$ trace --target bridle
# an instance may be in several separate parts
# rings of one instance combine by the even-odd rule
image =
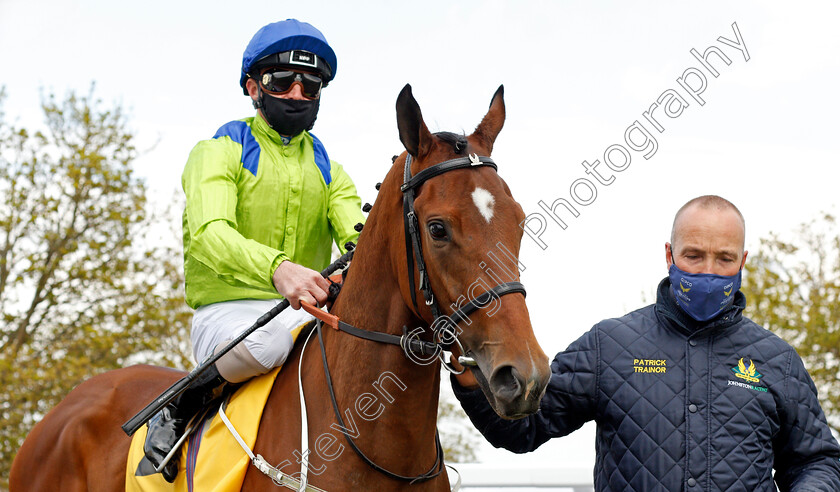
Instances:
[[[400,189],[403,193],[403,204],[407,259],[411,298],[416,312],[419,318],[419,312],[414,285],[414,264],[416,260],[420,283],[419,288],[423,293],[426,305],[430,307],[434,320],[441,318],[443,314],[431,288],[422,251],[419,222],[414,205],[416,189],[429,179],[452,170],[468,168],[489,167],[497,171],[497,164],[489,157],[480,157],[475,154],[442,162],[425,169],[413,176],[411,174],[411,154],[407,154],[405,163],[404,176],[405,180]],[[451,318],[457,323],[464,316],[489,302],[490,291],[498,296],[517,292],[525,295],[524,286],[519,282],[508,282],[498,285],[470,303],[475,304],[468,312],[464,313],[466,306],[455,312]]]
[[[453,328],[472,313],[488,304],[492,298],[514,293],[526,294],[524,286],[518,280],[500,284],[464,304],[449,317],[450,323],[442,323],[444,333],[438,335],[440,342],[422,340],[409,334],[406,326],[402,336],[360,329],[342,321],[336,316],[317,310],[308,311],[317,317],[316,329],[319,339],[327,384],[336,418],[350,446],[364,462],[379,472],[391,478],[412,483],[424,482],[438,476],[444,470],[443,451],[437,431],[435,436],[437,459],[431,469],[421,475],[409,477],[394,473],[376,464],[361,451],[348,433],[336,400],[325,351],[321,329],[321,320],[336,329],[360,338],[378,342],[399,345],[407,356],[415,362],[409,354],[427,356],[436,355],[447,370],[459,374],[449,363],[443,354],[444,350],[448,350],[456,343],[462,354],[458,361],[465,366],[476,366],[475,362],[463,348]],[[433,324],[445,317],[432,290],[423,256],[419,222],[414,205],[416,189],[431,178],[456,169],[487,167],[497,170],[497,166],[491,158],[472,154],[467,157],[456,158],[433,165],[411,176],[411,154],[407,153],[405,162],[404,181],[400,188],[403,193],[403,208],[407,263],[411,296],[416,316],[421,319],[415,288],[414,266],[416,262],[419,279],[419,287],[434,318]]]

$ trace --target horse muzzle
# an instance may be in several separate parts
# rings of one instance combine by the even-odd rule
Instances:
[[[539,408],[540,401],[544,393],[550,376],[550,372],[547,363],[542,367],[530,366],[526,377],[522,370],[511,364],[498,365],[490,371],[490,376],[488,380],[481,369],[482,365],[479,361],[479,367],[471,368],[474,375],[492,407],[500,417],[507,419],[519,419],[535,413]]]

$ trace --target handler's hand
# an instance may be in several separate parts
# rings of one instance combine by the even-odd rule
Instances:
[[[473,390],[478,388],[479,386],[477,381],[469,368],[465,368],[457,362],[457,358],[454,354],[450,356],[450,362],[455,369],[459,371],[465,369],[463,373],[455,375],[455,377],[459,384],[466,389]]]
[[[287,260],[282,262],[273,273],[272,280],[276,290],[288,300],[292,308],[296,310],[300,308],[300,300],[305,301],[315,306],[323,306],[328,296],[329,282],[315,271]]]

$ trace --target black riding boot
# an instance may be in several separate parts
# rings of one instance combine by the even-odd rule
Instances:
[[[214,364],[202,373],[188,388],[165,407],[148,422],[148,430],[144,446],[144,452],[147,459],[157,468],[184,432],[189,421],[220,394],[219,390],[226,382],[220,375]],[[176,452],[162,471],[164,478],[171,483],[175,480],[179,467],[179,452]]]

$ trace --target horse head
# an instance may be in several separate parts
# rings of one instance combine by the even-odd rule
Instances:
[[[400,138],[407,151],[396,160],[395,168],[409,161],[410,176],[419,178],[418,174],[426,170],[425,177],[411,189],[416,228],[422,253],[410,276],[401,275],[400,289],[404,300],[425,323],[430,325],[439,339],[457,335],[452,353],[462,350],[476,362],[470,369],[494,410],[504,418],[518,418],[536,412],[550,376],[548,359],[535,338],[523,292],[501,296],[490,290],[494,287],[519,280],[519,251],[523,232],[519,225],[526,217],[489,157],[506,118],[502,85],[494,94],[488,111],[474,132],[469,137],[445,132],[433,134],[428,130],[410,86],[406,85],[397,99],[397,118]],[[471,300],[479,307],[467,316],[456,317],[453,312]],[[418,284],[423,285],[422,263],[425,263],[428,286],[433,299],[417,293]],[[395,252],[405,266],[406,249]],[[462,164],[452,170],[450,163]]]

